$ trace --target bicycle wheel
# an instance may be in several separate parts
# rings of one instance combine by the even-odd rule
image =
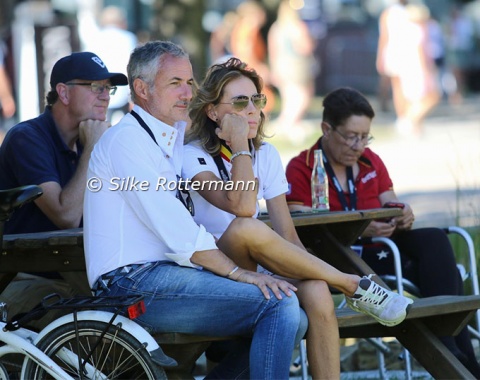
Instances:
[[[145,347],[135,338],[119,326],[112,325],[102,339],[100,335],[107,329],[107,323],[88,320],[90,321],[78,321],[78,327],[79,339],[78,344],[73,322],[58,327],[39,341],[36,346],[51,358],[71,376],[75,379],[79,377],[78,355],[83,360],[87,360],[83,378],[90,379],[168,379],[162,367],[153,362]],[[48,379],[52,378],[43,368],[30,359],[25,364],[25,379]]]
[[[9,380],[10,378],[7,369],[5,367],[1,362],[0,365],[0,380]]]

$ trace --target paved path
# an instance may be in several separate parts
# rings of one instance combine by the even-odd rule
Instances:
[[[407,202],[411,204],[417,215],[418,223],[426,223],[432,225],[459,224],[463,226],[480,225],[480,116],[477,112],[478,118],[472,119],[467,116],[449,117],[442,116],[429,118],[425,124],[425,135],[420,139],[413,139],[400,136],[393,136],[384,139],[373,146],[375,150],[384,160],[394,181],[396,190],[399,196]],[[477,106],[480,110],[480,101]]]

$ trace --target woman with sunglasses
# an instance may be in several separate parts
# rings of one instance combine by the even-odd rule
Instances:
[[[363,237],[385,236],[391,238],[399,248],[402,258],[402,275],[417,285],[423,297],[463,294],[463,284],[456,266],[455,256],[447,235],[439,228],[412,228],[414,217],[412,209],[409,205],[400,203],[394,191],[393,184],[386,167],[380,157],[367,147],[373,139],[370,133],[371,124],[375,114],[373,108],[363,94],[351,88],[339,88],[327,94],[323,100],[323,116],[321,126],[323,134],[310,149],[304,151],[290,161],[285,170],[291,191],[286,197],[291,211],[312,210],[310,183],[313,163],[313,150],[321,149],[324,156],[324,163],[329,179],[329,198],[331,211],[372,209],[381,207],[391,202],[403,208],[403,214],[390,220],[372,221],[364,231]],[[480,379],[480,367],[475,356],[467,326],[455,337],[441,337],[442,341],[451,351],[476,377]],[[368,244],[362,247],[362,257],[377,274],[394,274],[393,257],[383,245]]]
[[[270,253],[263,266],[268,267],[282,261],[285,255],[296,255],[299,247],[305,250],[295,230],[286,201],[287,184],[279,155],[273,146],[263,141],[265,117],[262,110],[267,101],[262,92],[262,81],[258,74],[234,57],[225,63],[214,65],[209,69],[190,106],[191,128],[187,135],[182,174],[183,178],[193,181],[197,191],[191,193],[195,206],[195,220],[219,239],[235,217],[248,217],[257,216],[259,199],[265,199],[275,235],[285,248],[277,253]],[[298,289],[297,296],[309,319],[309,328],[306,336],[309,367],[313,378],[339,378],[340,370],[338,326],[334,311],[334,305],[328,285],[343,289],[351,306],[357,310],[371,315],[381,323],[392,325],[400,322],[379,317],[387,309],[401,311],[402,318],[410,300],[382,288],[368,278],[340,272],[321,260],[314,258],[323,268],[315,279],[291,280]],[[359,302],[352,306],[352,294],[344,291],[353,279],[358,292],[371,295],[374,287],[393,302],[389,305],[385,305],[378,308]],[[236,263],[246,269],[257,270],[257,263],[243,257],[231,257]],[[306,273],[307,261],[301,259],[299,254],[297,273]],[[234,186],[218,186],[227,182]]]

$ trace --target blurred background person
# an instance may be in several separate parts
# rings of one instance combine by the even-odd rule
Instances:
[[[99,19],[100,28],[97,33],[92,33],[86,42],[86,49],[100,55],[103,59],[106,65],[110,70],[126,74],[128,61],[131,52],[137,46],[138,42],[136,35],[127,29],[127,21],[126,16],[123,10],[115,6],[107,6],[101,13]],[[114,96],[111,97],[110,103],[107,114],[107,119],[111,121],[112,125],[116,123],[124,114],[129,112],[131,107],[129,86],[119,86]]]
[[[234,57],[238,58],[257,71],[264,81],[264,86],[263,90],[268,100],[263,112],[267,115],[272,109],[275,102],[275,94],[272,89],[270,83],[270,71],[267,62],[267,58],[268,54],[266,41],[262,33],[262,29],[265,25],[267,21],[267,15],[266,11],[261,4],[253,0],[248,0],[239,4],[236,9],[237,17],[235,24],[232,29],[230,42],[231,52]]]
[[[406,99],[405,121],[399,127],[401,133],[412,134],[419,137],[423,132],[423,121],[426,116],[440,101],[441,95],[438,80],[438,71],[434,60],[429,52],[430,42],[430,35],[428,29],[428,24],[430,17],[430,13],[428,8],[421,4],[407,4],[407,13],[410,27],[404,31],[404,37],[407,41],[411,50],[409,54],[402,59],[402,69],[400,73],[400,79],[402,91]]]
[[[230,11],[225,13],[220,24],[215,28],[211,34],[209,42],[210,55],[210,59],[211,63],[215,63],[221,60],[227,60],[224,58],[231,56],[232,54],[231,44],[230,43],[232,30],[237,20],[237,15],[235,11]]]
[[[316,61],[314,56],[315,42],[311,35],[307,25],[301,18],[297,10],[292,7],[291,1],[285,0],[280,3],[276,20],[269,29],[268,36],[268,53],[271,72],[271,83],[278,88],[281,100],[281,108],[276,128],[277,132],[289,132],[289,136],[293,136],[297,139],[301,138],[305,133],[302,128],[301,122],[310,104],[315,92]],[[293,128],[296,133],[291,133]]]
[[[419,136],[422,132],[423,119],[440,100],[440,94],[437,80],[438,76],[436,66],[429,52],[430,41],[429,43],[428,21],[430,17],[430,13],[427,7],[421,4],[408,4],[408,0],[400,0],[391,4],[381,13],[379,21],[379,38],[376,63],[379,74],[390,77],[391,82],[393,101],[397,118],[396,127],[401,134]]]
[[[452,90],[449,95],[449,102],[452,104],[462,103],[465,92],[465,75],[466,71],[473,60],[471,52],[474,50],[474,34],[475,34],[473,22],[465,15],[464,11],[458,3],[452,9],[449,21],[447,27],[447,47],[448,53],[447,58],[448,64],[453,75],[453,83]]]
[[[446,44],[444,32],[438,19],[433,15],[431,14],[427,21],[428,43],[427,51],[434,63],[437,70],[437,79],[440,92],[442,97],[448,95],[450,89],[446,80],[447,73],[448,73],[446,65]]]
[[[393,99],[393,103],[397,118],[402,118],[405,112],[405,101],[401,87],[399,75],[400,72],[406,44],[402,36],[402,32],[407,24],[408,18],[406,8],[407,0],[388,0],[387,5],[380,15],[379,20],[379,34],[376,63],[376,67],[380,78],[380,87],[379,92],[381,98],[385,96],[391,88]],[[385,103],[382,108],[386,107]]]
[[[0,141],[3,140],[3,136],[8,128],[7,124],[7,120],[12,118],[15,114],[16,110],[16,106],[14,97],[12,91],[12,85],[6,68],[5,59],[5,53],[6,49],[4,46],[3,42],[0,42]]]

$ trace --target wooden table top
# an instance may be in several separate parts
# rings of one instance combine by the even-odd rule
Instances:
[[[71,229],[33,233],[17,234],[4,235],[3,248],[3,255],[14,249],[16,250],[27,249],[31,250],[41,248],[59,246],[63,247],[68,246],[83,246],[83,228]],[[300,227],[353,222],[362,221],[366,221],[397,216],[401,214],[401,209],[389,209],[379,208],[379,209],[348,211],[326,212],[296,212],[292,213],[292,218],[295,226]],[[271,225],[268,215],[260,215],[258,219],[264,221],[267,225]]]
[[[313,212],[299,212],[297,211],[292,213],[292,219],[296,227],[315,225],[347,222],[367,220],[372,220],[400,216],[402,212],[402,210],[398,208],[379,208],[377,209],[346,211],[339,211],[327,212],[323,211]],[[267,215],[260,215],[258,219],[270,224],[269,216]]]

